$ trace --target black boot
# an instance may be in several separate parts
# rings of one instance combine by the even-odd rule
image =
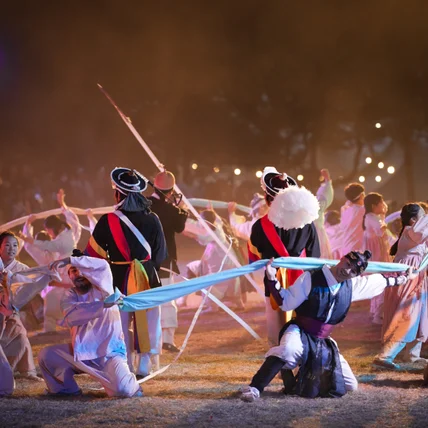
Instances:
[[[293,370],[286,369],[282,369],[281,371],[281,375],[283,382],[284,386],[284,390],[283,391],[285,395],[290,395],[294,393],[294,389],[296,385],[296,379],[292,371]]]

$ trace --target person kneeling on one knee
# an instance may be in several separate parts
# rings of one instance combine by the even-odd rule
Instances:
[[[82,393],[74,378],[76,373],[85,373],[101,383],[108,396],[130,397],[143,395],[135,376],[130,370],[127,361],[126,348],[123,335],[120,315],[117,303],[104,303],[105,298],[113,293],[113,279],[109,264],[104,259],[83,256],[67,258],[54,262],[50,265],[51,269],[59,268],[68,264],[68,275],[73,284],[72,288],[68,289],[61,301],[61,307],[64,317],[64,323],[71,328],[72,344],[55,345],[42,349],[39,355],[39,363],[42,374],[47,386],[47,395],[74,396]]]
[[[303,273],[289,289],[282,288],[276,278],[276,270],[272,265],[272,258],[266,267],[264,283],[283,311],[295,310],[295,317],[282,328],[280,335],[280,343],[269,350],[264,362],[248,386],[241,389],[241,399],[250,402],[259,398],[264,389],[280,371],[282,376],[285,394],[295,394],[306,397],[341,397],[349,391],[357,390],[358,383],[348,363],[340,353],[336,343],[330,336],[334,326],[344,321],[352,302],[372,298],[382,293],[387,286],[402,285],[415,274],[410,270],[392,278],[381,274],[361,276],[367,267],[371,255],[370,251],[361,252],[351,251],[341,259],[337,265],[330,267],[326,265],[315,271]],[[299,366],[298,374],[294,376],[292,370]]]

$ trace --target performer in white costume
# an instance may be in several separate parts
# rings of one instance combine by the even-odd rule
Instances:
[[[364,199],[365,213],[363,219],[364,241],[364,248],[368,249],[372,254],[372,260],[379,262],[391,262],[392,258],[389,254],[389,243],[387,226],[384,220],[388,208],[381,195],[377,193],[369,193]],[[383,313],[384,292],[371,300],[370,311],[372,318],[372,323],[382,325]]]
[[[49,233],[45,232],[39,232],[34,240],[32,224],[36,218],[30,215],[25,224],[21,236],[25,243],[24,248],[40,267],[47,265],[53,261],[70,255],[80,239],[82,229],[78,217],[73,211],[69,209],[65,202],[65,193],[63,189],[60,189],[57,194],[57,200],[59,205],[66,220],[61,226],[61,221],[58,217],[52,218],[53,224],[56,224]],[[52,332],[56,330],[57,322],[62,319],[62,315],[60,307],[60,302],[63,295],[65,287],[71,285],[65,270],[59,272],[63,278],[63,286],[46,286],[40,293],[44,301],[44,317],[43,324],[45,332]],[[20,291],[21,296],[34,294],[35,284],[26,284]],[[40,242],[49,242],[48,247],[39,245]]]
[[[325,229],[325,213],[326,211],[333,201],[334,197],[334,192],[330,175],[328,169],[322,169],[321,174],[324,180],[317,192],[316,196],[318,200],[320,206],[319,211],[319,216],[314,222],[317,232],[319,240],[321,254],[321,258],[332,259],[332,253],[327,233]]]
[[[341,249],[342,244],[343,240],[343,234],[340,223],[340,212],[335,210],[330,210],[325,213],[325,221],[324,226],[329,242],[331,250],[332,259],[340,259]]]
[[[345,189],[345,195],[348,201],[341,207],[341,222],[342,238],[343,240],[340,255],[343,256],[351,251],[363,251],[363,230],[362,225],[364,213],[365,212],[364,205],[365,190],[364,186],[358,183],[350,183]]]
[[[21,377],[36,381],[42,380],[37,376],[33,356],[32,349],[27,336],[27,332],[21,321],[18,313],[13,306],[13,296],[8,279],[14,273],[26,270],[28,267],[15,259],[15,257],[18,252],[18,238],[11,232],[3,232],[0,236],[0,281],[3,285],[0,289],[1,296],[0,315],[0,347],[2,350],[2,354],[6,357],[13,372],[18,372]]]
[[[251,218],[249,221],[245,216],[237,215],[236,212],[236,202],[230,202],[228,205],[229,220],[232,230],[236,237],[241,239],[247,242],[250,238],[252,226],[257,220],[265,215],[269,209],[267,204],[263,195],[256,193],[250,203],[251,211]]]
[[[143,395],[135,376],[128,368],[126,351],[119,310],[116,303],[104,304],[104,299],[113,293],[113,278],[108,262],[102,259],[82,256],[66,258],[52,263],[50,268],[55,269],[69,264],[68,273],[74,287],[67,291],[61,302],[65,324],[71,329],[72,343],[55,345],[42,349],[39,355],[39,365],[50,395],[80,395],[81,391],[74,379],[74,375],[80,373],[86,373],[100,382],[109,396],[133,397]]]

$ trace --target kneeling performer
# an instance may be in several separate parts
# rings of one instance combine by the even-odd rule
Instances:
[[[86,373],[100,382],[109,396],[117,396],[128,397],[143,395],[135,376],[129,369],[119,310],[115,303],[104,304],[104,299],[109,295],[113,294],[113,280],[110,268],[106,260],[83,256],[66,258],[52,263],[50,268],[55,269],[70,264],[68,268],[68,274],[74,286],[66,292],[61,301],[61,307],[64,317],[64,323],[71,328],[72,343],[50,346],[41,350],[39,354],[39,365],[48,389],[48,393],[54,395],[80,395],[81,391],[74,379],[74,375],[80,373]]]
[[[363,253],[352,251],[343,257],[337,265],[330,267],[325,265],[320,269],[302,274],[290,288],[282,289],[276,279],[276,271],[269,262],[266,268],[264,283],[283,311],[295,310],[296,316],[282,328],[280,335],[280,344],[270,349],[263,364],[252,380],[249,386],[243,387],[241,399],[250,402],[259,398],[264,389],[281,370],[285,394],[295,394],[309,398],[322,397],[339,397],[357,389],[358,383],[348,363],[340,353],[336,343],[330,336],[334,326],[344,321],[352,302],[372,298],[382,293],[387,286],[404,284],[413,273],[408,273],[393,277],[387,277],[381,274],[376,274],[360,277],[367,267],[371,254],[368,250]],[[294,376],[292,370],[300,366],[298,374]]]

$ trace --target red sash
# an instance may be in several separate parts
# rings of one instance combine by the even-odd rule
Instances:
[[[108,222],[111,233],[117,247],[123,257],[126,261],[131,261],[131,253],[129,245],[127,241],[120,223],[122,221],[114,214],[109,212],[108,216]]]
[[[277,232],[273,223],[269,220],[268,215],[261,218],[261,225],[264,233],[273,247],[277,254],[281,257],[290,257],[289,253],[284,244],[280,238]],[[292,285],[303,272],[303,270],[296,270],[286,269],[284,278],[284,270],[279,268],[278,273],[278,279],[283,287],[283,288],[287,288]],[[271,298],[271,303],[273,308],[277,310],[278,306]],[[304,249],[299,257],[306,257],[306,250]]]
[[[120,218],[111,212],[108,216],[108,222],[113,239],[121,254],[129,266],[125,277],[124,284],[122,284],[123,290],[128,295],[143,291],[150,289],[149,279],[143,266],[138,259],[132,260],[130,248],[123,231]],[[134,347],[138,353],[143,353],[150,352],[152,347],[150,337],[147,316],[147,310],[135,311],[134,322]],[[146,260],[150,260],[150,255],[147,255]]]

